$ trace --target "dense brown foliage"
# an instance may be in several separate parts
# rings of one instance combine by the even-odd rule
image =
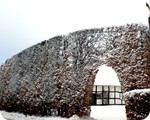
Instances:
[[[20,112],[31,115],[33,114],[38,115],[52,115],[53,111],[57,110],[57,115],[68,117],[72,116],[74,114],[81,116],[90,115],[90,104],[93,84],[97,70],[98,66],[105,64],[112,67],[116,72],[118,76],[124,92],[136,89],[149,88],[150,86],[150,70],[149,72],[150,64],[149,65],[150,57],[150,40],[148,34],[148,30],[146,26],[135,24],[130,24],[123,26],[102,28],[98,29],[92,29],[74,32],[67,35],[61,36],[57,36],[48,40],[44,41],[29,48],[19,53],[6,61],[0,68],[0,109],[10,111]]]

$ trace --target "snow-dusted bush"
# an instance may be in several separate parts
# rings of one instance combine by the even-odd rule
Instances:
[[[149,68],[150,54],[150,43],[147,26],[136,24],[128,24],[128,25],[113,27],[109,27],[97,29],[91,29],[79,31],[74,32],[67,35],[57,36],[30,47],[15,55],[11,58],[6,61],[0,68],[0,110],[19,112],[29,115],[54,116],[70,117],[75,114],[79,116],[90,116],[90,109],[92,92],[95,76],[97,72],[97,67],[105,64],[112,67],[116,72],[121,83],[123,92],[124,92],[136,89],[149,88],[150,86],[150,72]]]

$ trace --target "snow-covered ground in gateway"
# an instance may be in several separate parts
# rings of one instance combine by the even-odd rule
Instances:
[[[125,112],[125,108],[124,105],[119,106],[113,105],[115,106],[92,106],[91,117],[92,118],[85,118],[88,120],[92,120],[93,117],[96,120],[126,120]],[[29,116],[25,116],[21,114],[8,113],[3,111],[1,111],[1,114],[6,118],[10,120],[79,120],[79,119],[76,118],[78,117],[68,119],[64,118],[56,117],[41,117]],[[1,120],[6,120],[1,117],[0,118],[0,119]],[[81,120],[85,120],[86,119],[81,119]]]
[[[91,117],[92,117],[98,120],[126,120],[125,110],[125,106],[124,105],[118,106],[120,105],[116,106],[118,105],[114,105],[112,106],[92,106]]]

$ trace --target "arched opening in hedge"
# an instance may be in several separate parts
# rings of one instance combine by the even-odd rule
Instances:
[[[101,65],[103,66],[99,66],[99,70],[95,78],[94,86],[93,88],[92,101],[92,105],[123,105],[124,103],[123,94],[122,92],[120,83],[116,73],[112,68],[105,65]]]

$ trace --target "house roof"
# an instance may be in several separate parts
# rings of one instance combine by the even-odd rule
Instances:
[[[96,76],[94,85],[108,85],[112,86],[110,85],[115,86],[113,85],[117,86],[120,86],[120,83],[116,73],[111,67],[107,67],[106,65],[103,65],[99,67],[99,70]]]

